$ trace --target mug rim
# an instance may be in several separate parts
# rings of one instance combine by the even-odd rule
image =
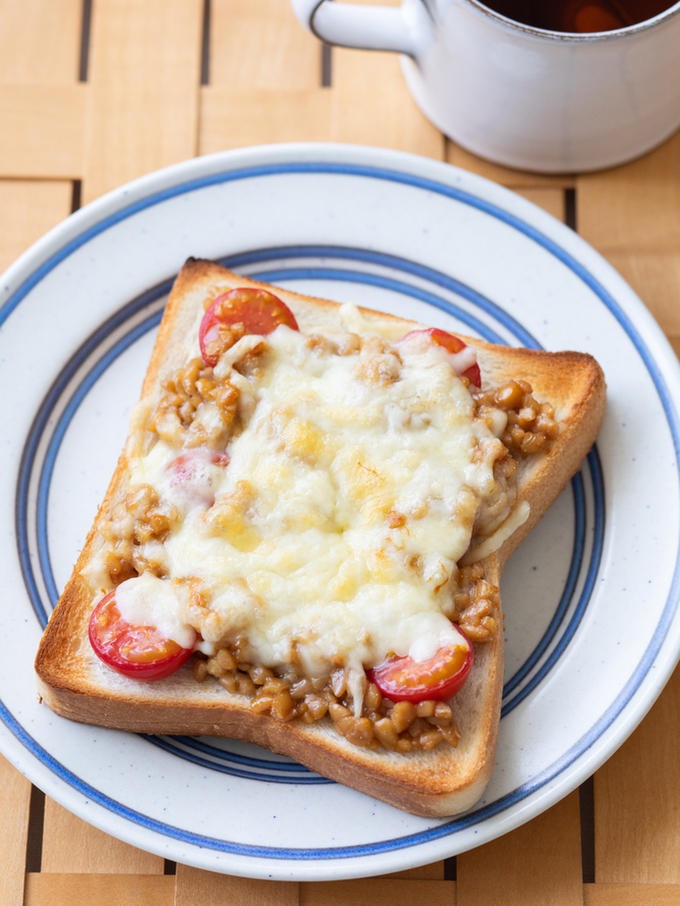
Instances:
[[[666,9],[654,16],[632,25],[608,31],[583,33],[575,32],[564,32],[541,28],[517,21],[501,14],[490,8],[481,0],[463,0],[480,13],[516,30],[538,37],[573,43],[587,43],[608,41],[624,38],[656,26],[680,13],[680,0],[678,0]]]

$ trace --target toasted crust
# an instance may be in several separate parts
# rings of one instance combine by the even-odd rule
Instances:
[[[283,723],[266,714],[253,713],[245,696],[230,694],[216,683],[197,684],[188,665],[169,678],[148,685],[121,677],[101,664],[90,647],[86,633],[96,590],[89,587],[82,574],[103,543],[97,528],[100,518],[125,496],[128,454],[124,451],[73,573],[44,634],[35,663],[39,691],[45,703],[57,713],[72,720],[150,734],[207,735],[232,737],[253,742],[294,758],[319,773],[410,812],[438,818],[468,809],[481,795],[492,771],[499,720],[503,668],[502,631],[489,643],[476,647],[474,670],[456,699],[456,716],[463,736],[456,750],[443,744],[430,751],[404,754],[356,748],[337,733],[328,720],[309,725],[296,721]],[[513,377],[530,381],[537,399],[552,402],[561,431],[546,453],[529,458],[518,470],[519,498],[530,504],[530,517],[484,564],[486,579],[497,586],[504,563],[573,476],[595,439],[605,409],[605,382],[600,368],[590,356],[573,352],[552,353],[496,346],[466,337],[467,343],[476,346],[484,384],[499,384]],[[264,286],[209,261],[189,259],[175,282],[143,385],[142,398],[152,412],[162,393],[162,382],[186,360],[186,337],[194,337],[207,300],[235,286]],[[303,296],[277,288],[275,292],[290,307],[303,331],[332,327],[337,321],[337,303]],[[362,309],[362,315],[396,338],[419,325],[388,315]]]

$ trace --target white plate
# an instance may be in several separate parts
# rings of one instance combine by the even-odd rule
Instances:
[[[0,748],[43,791],[89,822],[137,846],[184,863],[239,875],[305,880],[365,876],[427,863],[487,842],[528,820],[574,789],[622,743],[650,707],[677,662],[680,645],[678,602],[678,368],[674,355],[650,315],[619,276],[579,237],[534,206],[488,181],[439,163],[388,151],[329,145],[289,145],[251,149],[196,159],[137,181],[84,208],[43,238],[8,271],[0,284],[0,363],[5,411],[0,478],[0,563],[4,605],[0,614]],[[507,681],[495,772],[482,802],[462,817],[440,822],[406,815],[257,748],[228,741],[156,739],[72,724],[39,705],[33,684],[32,662],[43,624],[71,570],[122,445],[168,287],[188,255],[220,259],[236,270],[314,294],[363,304],[508,343],[590,351],[601,361],[609,386],[609,407],[601,437],[581,472],[512,560],[502,584],[507,636]]]

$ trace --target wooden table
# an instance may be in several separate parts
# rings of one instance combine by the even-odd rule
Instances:
[[[538,176],[493,166],[459,149],[426,121],[408,95],[394,55],[323,48],[297,24],[286,0],[0,0],[0,269],[76,208],[126,181],[176,161],[219,150],[280,141],[340,141],[395,148],[443,160],[487,176],[517,192],[569,223],[618,269],[645,302],[680,352],[680,134],[634,164],[587,176]],[[676,674],[635,734],[588,783],[543,815],[501,839],[453,859],[389,877],[331,883],[286,883],[243,880],[176,865],[128,846],[83,823],[42,794],[5,761],[0,764],[0,903],[4,906],[86,906],[230,904],[329,906],[427,903],[431,906],[481,906],[523,904],[613,906],[680,903],[680,670]]]

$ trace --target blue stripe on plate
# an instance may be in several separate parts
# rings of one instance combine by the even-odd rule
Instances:
[[[18,477],[15,510],[16,532],[19,558],[30,601],[41,626],[46,626],[48,617],[34,577],[28,537],[28,526],[27,507],[29,487],[39,444],[55,409],[73,377],[88,359],[100,346],[105,345],[107,338],[118,330],[132,317],[169,292],[173,280],[169,279],[146,291],[113,314],[86,340],[60,372],[38,410],[29,431],[21,459]],[[52,581],[50,597],[53,607],[58,597]]]
[[[581,570],[585,544],[585,535],[586,517],[582,474],[578,473],[572,480],[572,491],[576,521],[575,540],[570,565],[564,590],[552,619],[544,634],[536,647],[525,662],[505,684],[502,692],[505,700],[530,673],[545,653],[567,613]],[[504,703],[502,716],[508,713],[521,699],[514,697]]]
[[[481,337],[491,342],[503,344],[503,338],[474,316],[432,293],[411,285],[381,275],[349,270],[312,267],[268,270],[257,274],[260,279],[273,283],[285,280],[327,279],[336,281],[370,285],[394,291],[426,303],[455,316],[467,326],[478,332]]]
[[[242,266],[270,260],[277,257],[299,257],[342,258],[390,267],[428,281],[473,303],[475,307],[484,312],[512,333],[523,347],[540,349],[540,345],[530,332],[515,318],[494,302],[468,285],[435,269],[401,257],[375,250],[364,250],[356,247],[315,245],[275,247],[227,256],[218,261],[233,271]],[[430,303],[464,321],[464,312],[458,307],[445,302],[435,295]],[[273,283],[275,271],[256,271],[258,278]],[[498,339],[487,338],[491,342],[506,343],[498,334],[493,334]],[[480,330],[480,337],[484,335],[475,323],[469,325]],[[300,278],[305,279],[306,275],[301,268]],[[337,279],[345,279],[341,275]]]
[[[296,767],[300,772],[299,776],[293,777],[285,776],[283,770],[287,766],[279,765],[279,771],[273,770],[273,764],[262,761],[269,773],[259,773],[229,764],[227,757],[229,753],[204,745],[202,749],[212,756],[221,755],[225,757],[219,761],[202,757],[194,752],[183,750],[172,742],[172,737],[148,736],[143,734],[142,739],[157,747],[202,767],[206,767],[219,772],[246,779],[270,783],[278,783],[311,785],[330,784],[330,780],[312,772],[300,765],[295,765],[288,767],[289,771]],[[198,749],[197,745],[190,748]]]
[[[193,737],[178,736],[172,738],[175,742],[204,753],[214,757],[221,757],[255,769],[270,769],[285,772],[298,772],[303,773],[309,770],[304,766],[292,761],[277,761],[275,755],[271,758],[260,758],[242,755],[228,751],[224,751],[219,748],[209,745],[197,738]]]
[[[125,350],[150,330],[158,326],[163,313],[159,312],[150,316],[130,330],[119,342],[105,352],[87,374],[74,393],[58,421],[47,450],[40,477],[37,503],[38,519],[38,544],[40,563],[50,601],[55,606],[59,596],[52,570],[47,535],[47,507],[50,485],[57,455],[68,426],[86,395],[103,374]]]
[[[587,572],[585,584],[580,596],[574,613],[559,641],[540,669],[512,700],[503,705],[501,715],[504,716],[515,707],[548,675],[567,648],[578,628],[584,616],[591,597],[595,581],[601,561],[604,538],[604,520],[605,506],[603,478],[600,460],[596,448],[592,448],[587,458],[593,479],[595,498],[594,514],[595,518],[593,549]],[[557,629],[550,626],[545,636],[552,630],[554,636]],[[577,541],[580,536],[577,531]]]

